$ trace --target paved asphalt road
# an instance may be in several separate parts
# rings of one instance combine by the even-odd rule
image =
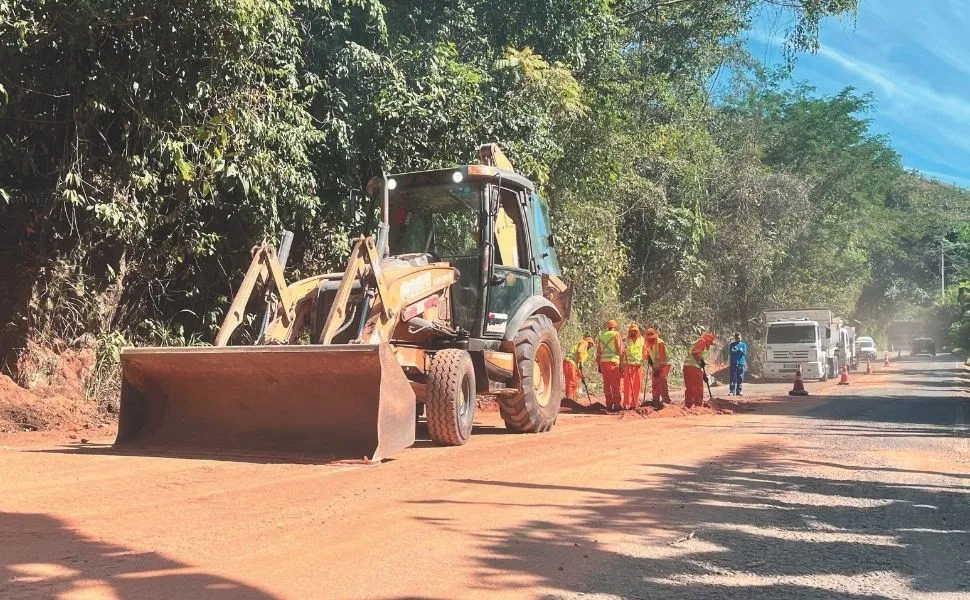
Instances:
[[[480,413],[472,441],[462,448],[438,448],[425,441],[380,466],[255,461],[242,457],[131,456],[112,451],[109,437],[86,444],[42,436],[0,440],[0,598],[80,599],[215,598],[255,600],[282,598],[462,598],[827,599],[831,598],[970,599],[970,446],[968,442],[968,372],[950,356],[902,358],[887,372],[853,376],[850,387],[812,384],[813,396],[760,403],[749,413],[671,418],[563,415],[552,433],[530,436],[505,434],[495,413]],[[776,389],[751,385],[752,396]]]
[[[671,464],[665,488],[691,511],[690,527],[696,536],[677,545],[679,552],[644,551],[648,560],[622,569],[628,585],[608,591],[616,595],[649,598],[970,598],[970,444],[968,440],[970,373],[949,356],[905,357],[895,362],[890,376],[853,376],[851,386],[827,388],[825,401],[788,414],[768,414],[729,425],[765,436],[767,443],[723,455],[691,469]]]

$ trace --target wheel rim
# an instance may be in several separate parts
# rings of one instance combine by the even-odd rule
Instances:
[[[544,407],[549,404],[551,397],[552,379],[553,375],[552,368],[552,352],[547,344],[543,343],[537,347],[534,359],[533,374],[533,380],[534,394],[537,401],[540,406]]]
[[[461,391],[462,397],[458,407],[458,412],[459,422],[467,426],[473,414],[473,403],[475,400],[475,394],[472,388],[472,382],[469,377],[463,378]]]

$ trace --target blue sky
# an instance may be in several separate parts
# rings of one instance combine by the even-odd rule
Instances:
[[[970,3],[966,0],[861,0],[857,16],[827,20],[821,27],[821,48],[816,55],[800,54],[793,75],[794,79],[807,82],[824,94],[836,93],[848,85],[875,95],[877,106],[871,115],[874,131],[888,135],[908,168],[916,168],[931,177],[970,188]],[[749,48],[755,57],[769,64],[778,64],[784,61],[782,45],[789,18],[765,14],[747,40]]]

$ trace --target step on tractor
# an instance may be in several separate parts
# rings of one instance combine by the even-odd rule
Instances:
[[[266,241],[253,249],[253,259],[212,346],[125,348],[121,357],[123,379],[117,448],[138,449],[291,453],[381,460],[414,443],[419,413],[424,411],[429,438],[442,445],[463,445],[472,433],[478,394],[494,393],[508,431],[545,432],[555,424],[564,389],[558,329],[570,315],[572,289],[562,280],[550,224],[550,208],[529,180],[515,172],[496,144],[486,144],[478,150],[479,164],[371,178],[359,210],[379,216],[376,235],[355,241],[344,271],[287,283],[284,274],[286,243],[278,251]],[[229,345],[234,331],[247,320],[247,308],[257,293],[264,294],[267,310],[255,345]]]

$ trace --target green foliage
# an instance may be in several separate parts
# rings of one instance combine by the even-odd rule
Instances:
[[[180,344],[205,342],[217,328],[254,243],[277,236],[283,226],[296,230],[291,277],[338,268],[364,215],[348,215],[347,196],[375,174],[465,163],[480,142],[499,141],[519,171],[534,179],[551,202],[560,258],[576,289],[575,318],[566,331],[594,330],[608,316],[660,324],[672,345],[689,342],[701,328],[731,327],[753,332],[765,307],[823,303],[875,326],[933,297],[932,259],[942,237],[965,258],[967,193],[905,172],[887,140],[871,134],[866,116],[873,100],[850,89],[828,98],[761,69],[743,50],[740,37],[764,10],[785,13],[789,54],[817,49],[818,22],[829,15],[854,14],[856,0],[689,0],[680,2],[547,0],[447,0],[431,3],[367,0],[48,1],[0,0],[0,233],[16,249],[10,269],[28,283],[27,304],[7,307],[0,320],[13,323],[26,316],[33,335],[65,336],[91,330],[99,337],[99,365],[110,371],[112,349],[125,342]],[[727,64],[739,75],[728,94],[712,100],[710,81]],[[970,279],[965,261],[948,283]]]

